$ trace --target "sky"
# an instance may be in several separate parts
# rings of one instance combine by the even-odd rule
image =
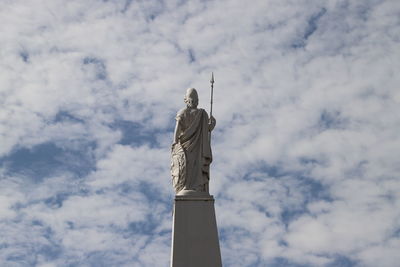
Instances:
[[[396,267],[400,261],[400,74],[400,0],[218,0],[108,0],[0,0],[0,266],[20,267],[84,266],[169,266],[171,243],[172,213],[174,193],[170,173],[170,153],[176,112],[184,106],[183,98],[187,87],[197,88],[202,108],[209,110],[210,72],[215,74],[213,113],[217,124],[212,136],[213,162],[211,166],[210,193],[214,196],[223,265],[227,267],[245,266],[298,267],[318,266],[335,267],[365,266]]]

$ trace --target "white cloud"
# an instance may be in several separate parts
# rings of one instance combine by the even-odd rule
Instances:
[[[0,5],[1,26],[0,79],[0,146],[1,178],[0,230],[5,241],[1,244],[0,260],[2,264],[49,266],[65,265],[94,266],[100,262],[109,266],[167,266],[169,258],[172,196],[169,173],[169,152],[175,113],[183,104],[183,93],[188,86],[198,88],[200,95],[200,105],[208,110],[210,72],[215,72],[214,112],[218,124],[213,134],[213,155],[211,193],[215,195],[224,266],[302,265],[313,266],[337,266],[342,259],[349,266],[396,266],[399,243],[399,128],[400,76],[395,74],[400,62],[398,14],[400,7],[397,1],[255,1],[250,4],[235,0],[217,1],[33,1],[3,1]],[[59,155],[47,155],[44,159],[58,159],[44,166],[37,148],[44,144],[52,144],[60,149]],[[35,167],[28,173],[26,168],[38,165],[49,170],[47,177],[35,177]],[[29,150],[31,163],[23,156]],[[121,121],[133,126],[116,126]],[[124,139],[138,142],[123,143]]]

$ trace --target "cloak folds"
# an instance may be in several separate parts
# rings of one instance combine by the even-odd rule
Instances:
[[[179,138],[179,142],[172,147],[172,157],[171,172],[173,180],[173,184],[176,192],[183,190],[207,191],[208,188],[210,163],[212,162],[212,154],[210,144],[209,136],[208,113],[203,109],[185,109],[177,114],[177,124],[178,122],[180,131],[178,134]]]

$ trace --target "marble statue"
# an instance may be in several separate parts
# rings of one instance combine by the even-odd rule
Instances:
[[[212,153],[210,143],[211,132],[217,123],[215,119],[211,114],[210,118],[205,110],[197,107],[199,101],[197,91],[193,88],[188,88],[184,100],[187,106],[178,112],[176,118],[176,124],[174,136],[174,140],[172,146],[172,157],[171,170],[173,185],[177,195],[185,195],[208,194],[208,186],[210,175],[210,165],[212,161]]]

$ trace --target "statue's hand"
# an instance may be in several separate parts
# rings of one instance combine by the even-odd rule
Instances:
[[[216,120],[212,115],[209,120],[209,131],[211,131],[215,128],[216,124]]]

